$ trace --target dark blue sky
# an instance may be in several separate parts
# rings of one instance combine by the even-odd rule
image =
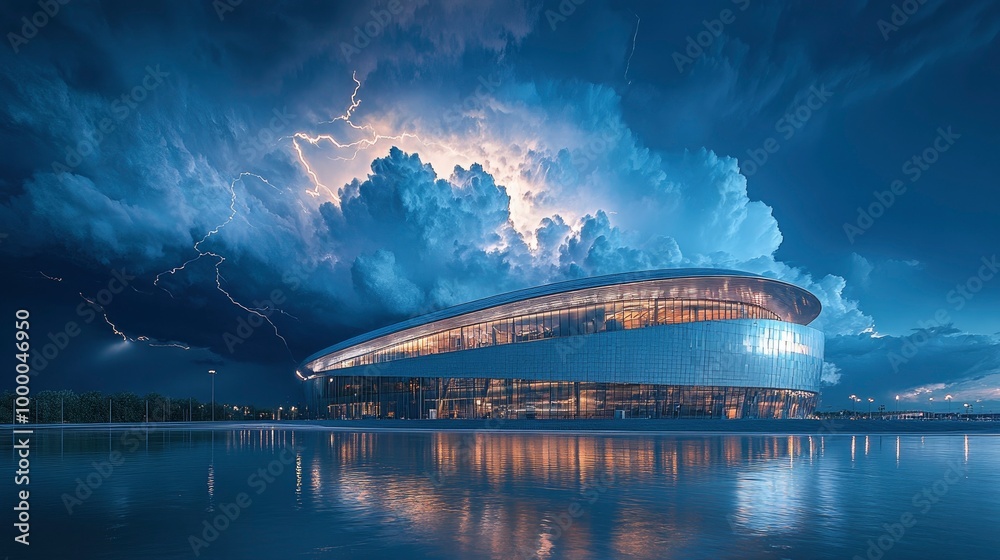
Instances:
[[[828,334],[823,407],[845,408],[852,392],[888,405],[898,393],[905,406],[926,406],[930,397],[1000,406],[1000,282],[995,282],[1000,200],[993,169],[1000,121],[997,109],[1000,8],[995,2],[772,2],[744,0],[705,2],[420,2],[239,4],[230,10],[215,5],[73,1],[49,16],[34,2],[13,2],[4,10],[0,126],[0,224],[4,314],[29,308],[39,351],[52,340],[35,388],[124,389],[208,398],[207,368],[218,369],[220,396],[269,403],[299,400],[293,364],[322,347],[389,322],[498,292],[583,275],[662,267],[705,266],[743,269],[797,283],[815,292],[825,306],[817,325]]]

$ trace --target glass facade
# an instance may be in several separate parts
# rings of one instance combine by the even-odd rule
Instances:
[[[622,286],[609,276],[593,287],[565,293],[554,291],[535,297],[511,297],[497,305],[482,305],[471,310],[416,320],[338,345],[307,360],[301,367],[310,405],[329,418],[599,418],[630,417],[783,418],[807,416],[816,408],[822,367],[824,339],[821,332],[805,325],[818,314],[819,301],[803,289],[767,279],[717,276],[706,280],[702,291],[698,278],[655,278]],[[662,297],[680,292],[698,297]],[[683,291],[670,284],[683,281]],[[781,296],[771,299],[769,289]],[[735,299],[716,298],[719,293]]]
[[[323,416],[336,419],[380,418],[456,418],[547,419],[614,418],[618,416],[636,418],[777,418],[801,417],[815,410],[816,393],[806,391],[751,387],[654,385],[647,384],[540,381],[511,379],[463,378],[412,378],[357,376],[332,376],[311,381],[313,397]]]
[[[400,342],[353,357],[327,364],[316,371],[324,371],[383,363],[390,361],[499,345],[533,341],[551,338],[692,322],[734,319],[779,319],[776,314],[756,305],[740,302],[703,300],[665,299],[642,299],[583,305],[465,325]]]

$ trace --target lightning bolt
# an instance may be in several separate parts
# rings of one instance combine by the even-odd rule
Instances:
[[[173,343],[159,344],[149,343],[149,347],[170,347],[179,348],[185,350],[190,350],[189,346],[178,343]]]
[[[221,267],[226,260],[224,256],[213,251],[202,249],[202,245],[208,241],[211,237],[216,235],[236,218],[237,214],[236,205],[237,200],[236,183],[242,181],[247,177],[254,177],[280,193],[284,192],[262,176],[249,172],[242,172],[229,185],[230,195],[229,214],[225,220],[208,232],[192,246],[197,255],[178,266],[157,274],[153,282],[154,286],[159,287],[173,297],[171,292],[158,284],[164,275],[174,275],[186,269],[188,265],[206,257],[215,260],[215,281],[216,289],[225,296],[232,304],[248,313],[256,315],[265,321],[273,328],[275,336],[281,340],[293,361],[295,359],[286,340],[280,333],[278,328],[265,313],[272,310],[266,306],[262,308],[254,308],[246,306],[234,298],[223,286],[222,282],[224,278],[221,271]],[[280,309],[275,309],[283,314],[293,317]]]
[[[64,278],[50,276],[39,270],[39,274],[45,278],[56,282],[62,282]]]
[[[80,297],[92,307],[96,309],[100,310],[105,321],[112,329],[116,335],[122,337],[123,342],[146,342],[151,347],[170,347],[179,348],[185,350],[190,350],[190,347],[176,342],[157,343],[151,342],[150,338],[142,335],[135,338],[130,338],[113,323],[108,316],[107,311],[104,307],[93,300],[79,293]]]
[[[153,347],[171,347],[178,348],[186,350],[190,350],[189,346],[179,343],[175,342],[157,343],[150,342],[150,338],[146,336],[139,336],[134,340],[148,342],[148,346]]]
[[[105,308],[86,296],[84,296],[82,292],[79,294],[81,298],[93,307],[100,310],[106,323],[110,326],[115,334],[122,337],[124,342],[128,342],[131,340],[110,321]]]
[[[634,12],[633,13],[636,18],[636,26],[633,38],[632,44],[632,48],[630,54],[628,58],[627,65],[625,70],[624,77],[628,85],[632,84],[631,80],[628,80],[628,72],[630,67],[630,63],[635,51],[637,35],[639,30],[640,20],[639,16]]]
[[[415,133],[405,132],[394,134],[384,134],[375,130],[371,124],[356,125],[351,119],[354,113],[361,104],[361,100],[358,96],[362,84],[354,72],[351,77],[356,84],[351,96],[351,102],[344,113],[320,124],[332,124],[341,121],[354,130],[364,134],[366,136],[354,141],[340,141],[331,134],[319,134],[311,135],[305,132],[296,132],[290,137],[293,149],[306,174],[313,184],[313,188],[305,192],[314,197],[320,196],[321,190],[326,192],[339,207],[340,201],[339,196],[321,181],[313,165],[307,160],[301,143],[306,143],[317,147],[323,144],[328,144],[338,150],[352,151],[351,157],[339,156],[328,158],[334,161],[354,161],[360,152],[364,151],[382,141],[400,141],[406,139],[413,139],[427,146],[437,146],[457,155],[468,158],[468,156],[443,143],[426,140]]]

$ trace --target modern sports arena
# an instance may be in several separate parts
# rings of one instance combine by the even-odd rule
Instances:
[[[792,284],[743,272],[714,269],[665,269],[583,278],[516,291],[462,304],[398,323],[336,344],[306,359],[296,373],[304,381],[310,405],[329,418],[518,418],[801,418],[816,409],[823,361],[824,339],[822,332],[807,325],[820,314],[821,304],[813,294]]]

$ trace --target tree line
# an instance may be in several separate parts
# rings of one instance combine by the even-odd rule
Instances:
[[[193,398],[173,398],[154,393],[142,396],[129,392],[106,394],[99,391],[92,391],[78,394],[70,390],[32,392],[27,413],[27,423],[98,423],[208,421],[212,421],[212,405]],[[227,403],[215,403],[215,420],[272,420],[279,414],[276,409]],[[15,412],[15,393],[8,390],[0,394],[0,424],[23,423],[23,418],[16,418]],[[290,418],[283,412],[282,418]]]

